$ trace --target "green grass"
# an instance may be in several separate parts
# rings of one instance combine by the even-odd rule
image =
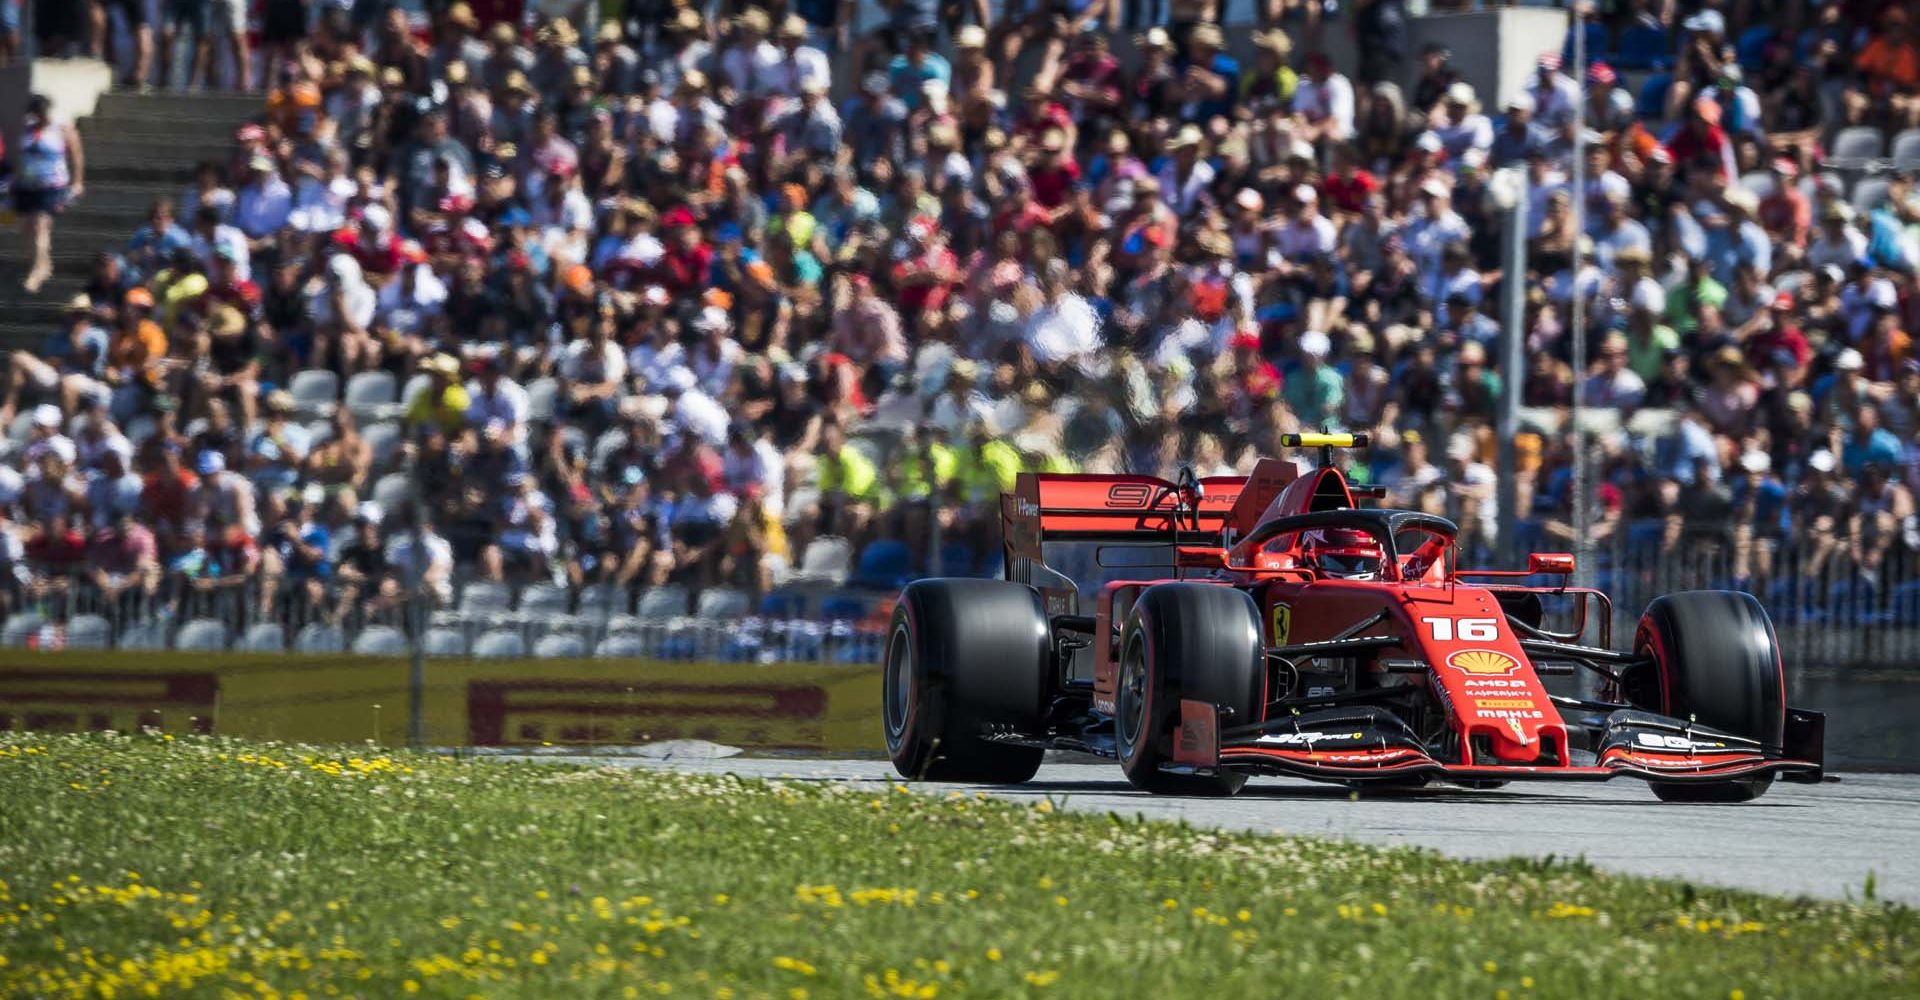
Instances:
[[[987,800],[825,784],[582,769],[196,738],[0,734],[0,997],[131,996],[765,997],[962,996],[1221,997],[1737,998],[1914,996],[1915,912],[1893,905],[1793,900],[1610,875],[1570,862],[1461,863],[1424,852],[1212,831]]]

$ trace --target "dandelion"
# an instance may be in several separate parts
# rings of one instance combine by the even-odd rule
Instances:
[[[1051,970],[1044,971],[1028,971],[1024,977],[1025,982],[1036,987],[1046,987],[1058,980],[1059,972]]]
[[[996,947],[989,947],[985,953],[985,957],[991,962],[1000,962],[1003,957],[1001,950]]]

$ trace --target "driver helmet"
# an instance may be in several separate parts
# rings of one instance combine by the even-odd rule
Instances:
[[[1302,540],[1302,552],[1308,565],[1314,567],[1325,577],[1355,580],[1373,580],[1379,577],[1383,555],[1379,544],[1368,532],[1349,528],[1325,528],[1304,533]]]

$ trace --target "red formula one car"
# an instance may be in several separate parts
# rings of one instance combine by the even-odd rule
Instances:
[[[1364,435],[1301,434],[1286,443],[1321,449],[1320,468],[1267,458],[1247,477],[1024,474],[1003,501],[1005,580],[924,579],[906,587],[892,620],[884,679],[885,738],[896,769],[906,778],[1011,783],[1031,779],[1048,747],[1115,757],[1133,785],[1155,793],[1232,795],[1256,772],[1340,782],[1454,783],[1483,788],[1520,779],[1603,780],[1624,774],[1643,779],[1666,801],[1747,801],[1775,780],[1820,781],[1824,716],[1786,706],[1784,670],[1770,620],[1753,596],[1734,592],[1684,592],[1653,600],[1625,652],[1612,648],[1610,600],[1600,591],[1564,585],[1575,564],[1568,554],[1532,554],[1524,571],[1466,571],[1454,566],[1456,525],[1438,515],[1361,507],[1381,492],[1352,486],[1332,462],[1333,448],[1365,446]],[[1601,678],[1596,699],[1551,694],[1541,679],[1586,670]],[[1554,632],[1544,624],[1550,604],[1567,628]],[[1525,586],[1524,580],[1557,575],[1560,586]]]

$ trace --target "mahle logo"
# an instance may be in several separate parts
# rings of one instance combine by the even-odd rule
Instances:
[[[1492,650],[1476,649],[1456,652],[1449,656],[1447,664],[1468,674],[1485,676],[1510,674],[1519,666],[1518,661],[1504,653]]]

